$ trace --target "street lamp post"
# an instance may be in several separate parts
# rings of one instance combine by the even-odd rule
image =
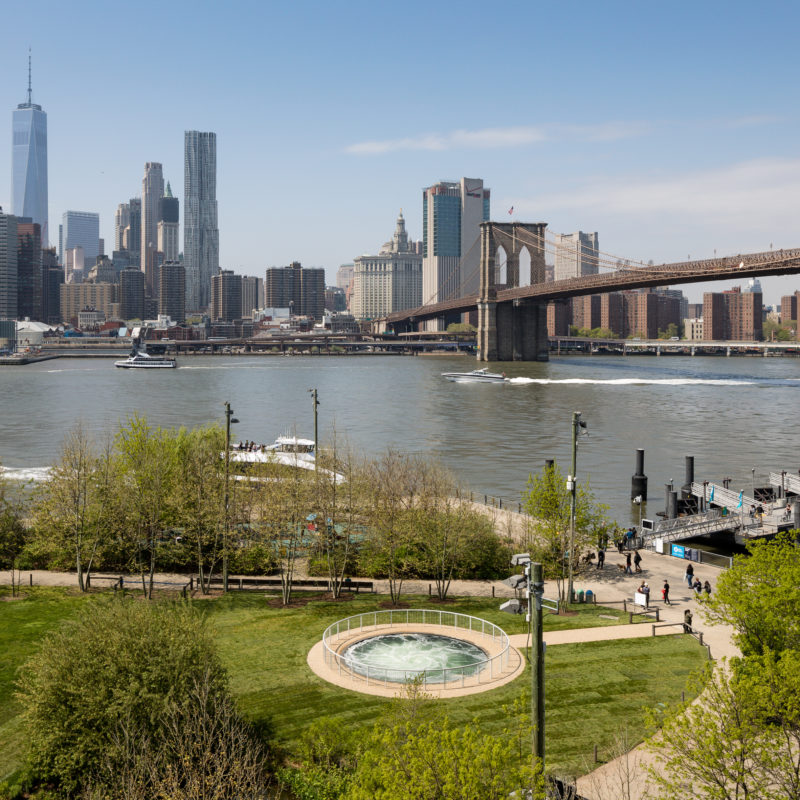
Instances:
[[[225,463],[224,486],[224,522],[223,545],[223,591],[227,593],[228,587],[228,555],[229,533],[229,492],[231,424],[239,423],[237,419],[233,418],[233,410],[231,409],[230,402],[225,402],[226,431],[225,444]]]
[[[577,464],[577,441],[579,430],[586,427],[586,423],[581,421],[581,412],[573,412],[572,423],[572,447],[571,470],[567,480],[567,488],[570,493],[570,516],[568,562],[568,584],[567,603],[573,603],[573,569],[575,536],[576,508],[576,498],[577,480],[576,476]]]
[[[314,388],[308,390],[312,396],[312,400],[314,419],[314,453],[315,471],[318,464],[318,452],[319,448],[318,435],[318,408],[319,404],[318,397],[318,390]]]
[[[755,502],[755,475],[756,469],[754,466],[751,471],[752,475],[752,495]]]

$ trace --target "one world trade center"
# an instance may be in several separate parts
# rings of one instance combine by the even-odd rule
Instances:
[[[47,139],[47,116],[40,106],[32,102],[30,55],[29,66],[27,102],[19,104],[13,114],[12,163],[12,213],[18,217],[27,217],[40,224],[42,248],[49,245],[48,214]]]

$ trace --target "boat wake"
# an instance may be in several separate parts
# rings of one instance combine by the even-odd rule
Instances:
[[[542,378],[515,377],[508,380],[510,384],[521,385],[535,384],[542,385],[598,385],[617,386],[640,385],[671,386],[751,386],[758,385],[758,381],[727,379],[673,378],[664,378],[660,379],[642,378],[591,379],[585,378],[550,379]]]
[[[0,477],[4,478],[8,480],[21,482],[25,483],[30,482],[39,482],[48,480],[50,476],[51,467],[36,467],[22,468],[0,467]]]

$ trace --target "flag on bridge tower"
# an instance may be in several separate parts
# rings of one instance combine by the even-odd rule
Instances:
[[[512,215],[514,210],[514,206],[511,206],[508,212],[510,214],[508,215]]]

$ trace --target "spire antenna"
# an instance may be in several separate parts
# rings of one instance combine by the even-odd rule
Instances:
[[[29,46],[29,53],[28,76],[28,91],[27,89],[28,97],[28,105],[32,105],[32,96],[31,73],[31,49]]]

